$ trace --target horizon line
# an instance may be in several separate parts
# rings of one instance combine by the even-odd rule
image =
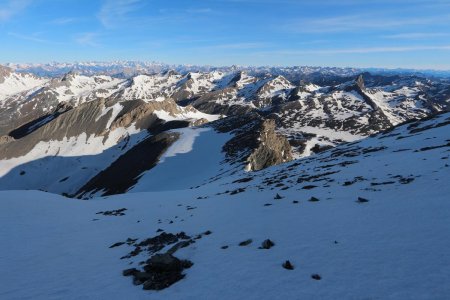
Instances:
[[[129,63],[139,63],[169,66],[183,66],[205,68],[230,68],[234,67],[243,68],[294,68],[299,67],[322,68],[351,69],[356,69],[365,70],[372,69],[398,71],[421,71],[444,72],[450,72],[450,67],[441,69],[434,67],[429,67],[425,68],[419,67],[390,67],[372,66],[368,67],[354,66],[343,66],[321,65],[242,65],[238,64],[226,65],[199,64],[183,63],[167,63],[158,61],[144,60],[136,60],[130,59],[128,60],[93,60],[71,61],[58,61],[36,62],[2,62],[1,65],[6,66],[7,64],[14,65],[40,65],[63,64],[96,64]]]

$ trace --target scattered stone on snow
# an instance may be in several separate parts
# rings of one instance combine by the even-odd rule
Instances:
[[[275,245],[275,243],[269,239],[267,239],[263,241],[261,246],[260,249],[269,249]]]
[[[282,265],[282,267],[288,270],[293,270],[294,268],[294,267],[289,260],[286,260]]]
[[[119,242],[115,243],[108,248],[113,248],[118,247],[126,243],[124,242]]]
[[[358,197],[357,201],[355,202],[360,203],[365,203],[369,202],[369,200],[361,197]]]
[[[246,246],[252,243],[252,239],[248,239],[239,243],[239,246]]]
[[[311,278],[317,280],[321,280],[321,276],[318,274],[313,274],[312,273]]]
[[[307,186],[303,186],[302,189],[304,189],[308,190],[318,187],[315,185],[305,185]]]
[[[143,272],[135,268],[127,269],[122,272],[123,276],[133,276],[133,285],[142,285],[144,290],[161,290],[170,286],[185,277],[182,271],[189,268],[194,264],[188,260],[182,260],[174,256],[175,252],[181,248],[186,247],[195,242],[192,238],[188,236],[183,232],[176,234],[162,232],[160,235],[142,241],[138,244],[134,244],[135,248],[130,254],[122,258],[130,258],[146,250],[151,256],[147,261],[139,263],[143,265]],[[168,245],[173,245],[169,250],[164,253],[156,253]],[[209,230],[203,234],[207,235],[212,233]]]
[[[124,211],[128,210],[126,208],[122,208],[120,209],[108,211],[101,211],[96,213],[96,214],[100,214],[106,216],[123,216],[125,215]]]
[[[274,198],[275,200],[279,200],[285,198],[281,196],[277,193],[275,197]]]

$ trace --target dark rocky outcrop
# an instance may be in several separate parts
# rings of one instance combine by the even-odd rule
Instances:
[[[133,284],[138,285],[142,284],[144,290],[161,290],[170,286],[186,276],[182,273],[184,269],[190,268],[193,264],[190,260],[181,260],[171,254],[165,253],[163,254],[155,254],[149,259],[147,261],[144,267],[144,271],[140,271],[135,268],[126,269],[122,273],[123,276],[133,276]]]
[[[313,196],[308,200],[311,202],[317,202],[321,200]]]
[[[147,261],[143,272],[133,269],[123,270],[123,276],[133,276],[134,278],[133,282],[136,286],[142,284],[144,290],[161,290],[170,286],[186,276],[182,273],[184,269],[190,268],[193,264],[191,261],[185,260],[181,260],[171,254],[165,253],[163,254],[155,254],[149,259]]]
[[[108,211],[101,211],[96,213],[96,214],[100,214],[106,216],[123,216],[126,214],[124,213],[127,209],[126,208],[122,208],[120,209]]]
[[[136,248],[130,254],[121,258],[122,259],[130,258],[146,251],[151,257],[144,262],[140,263],[143,267],[142,271],[135,268],[127,269],[122,272],[123,276],[133,276],[133,284],[138,285],[143,285],[143,290],[161,290],[170,286],[185,277],[182,271],[189,268],[194,264],[190,261],[177,258],[174,254],[178,249],[186,247],[195,242],[191,237],[182,232],[175,234],[162,232],[160,235],[146,239],[137,244],[135,239],[129,244]],[[173,245],[169,250],[163,253],[156,253],[169,245]],[[110,247],[111,248],[116,245],[121,245],[125,242],[119,242]]]
[[[357,201],[355,202],[361,203],[365,203],[369,202],[369,200],[362,197],[358,197]]]
[[[361,90],[365,90],[365,84],[363,75],[362,74],[358,76],[356,80],[356,84]]]
[[[261,125],[258,138],[258,146],[247,159],[248,163],[245,170],[251,171],[255,171],[263,169],[267,167],[275,165],[289,161],[293,159],[289,142],[286,138],[276,133],[275,130],[276,125],[274,120],[270,119],[264,121]]]
[[[220,132],[231,132],[235,136],[224,145],[223,149],[226,154],[226,161],[232,163],[241,163],[246,165],[246,170],[250,171],[254,171],[285,162],[289,161],[293,159],[290,145],[287,139],[275,132],[276,125],[274,119],[266,119],[258,113],[253,112],[248,114],[231,117],[215,122],[211,125]]]
[[[269,239],[267,239],[263,241],[260,248],[263,249],[268,249],[272,248],[275,244],[274,242]]]
[[[252,239],[248,239],[239,243],[239,246],[247,246],[251,244],[253,242]]]
[[[288,270],[293,270],[294,268],[294,267],[290,261],[288,260],[286,260],[282,265],[282,267]]]

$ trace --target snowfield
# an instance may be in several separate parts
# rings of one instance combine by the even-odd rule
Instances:
[[[425,121],[411,123],[360,141],[346,144],[313,156],[256,172],[246,172],[242,170],[224,170],[206,185],[188,186],[207,179],[213,171],[198,176],[196,167],[201,168],[209,146],[221,144],[218,140],[226,136],[194,128],[182,129],[183,137],[169,149],[169,155],[154,169],[156,176],[149,172],[143,175],[134,192],[125,194],[82,201],[36,191],[0,191],[0,269],[0,299],[341,299],[450,299],[450,257],[450,200],[449,133],[450,115],[446,113]],[[122,271],[132,267],[140,268],[139,263],[149,258],[146,251],[122,260],[135,247],[125,244],[111,248],[113,244],[132,238],[141,241],[159,234],[158,228],[170,233],[184,232],[191,237],[210,231],[192,244],[175,252],[177,257],[192,261],[195,265],[183,271],[186,277],[168,288],[160,291],[144,291],[141,286],[133,286],[131,278],[122,276]],[[176,170],[174,160],[187,161],[174,178],[169,190],[152,186],[153,178],[166,178]],[[206,168],[211,171],[220,166],[220,157],[213,148],[212,158],[206,158]],[[96,213],[126,208],[122,217]],[[272,240],[276,245],[269,249],[258,249],[266,238]],[[294,265],[294,270],[284,269],[281,264],[288,260]],[[183,176],[188,176],[197,176],[177,186]],[[238,244],[248,239],[253,241],[244,247]],[[312,279],[313,274],[320,275],[320,280]],[[167,251],[171,244],[158,252]]]
[[[163,154],[157,166],[146,172],[142,175],[139,181],[129,192],[185,190],[200,184],[205,184],[208,179],[220,173],[220,163],[225,157],[221,150],[223,144],[230,138],[230,134],[220,134],[209,128],[182,128],[184,129],[172,130],[181,134],[179,139]]]

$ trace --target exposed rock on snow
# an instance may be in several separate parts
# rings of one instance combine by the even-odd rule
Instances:
[[[252,239],[248,239],[239,243],[239,246],[247,246],[251,244],[252,243]]]
[[[168,287],[180,280],[186,276],[181,272],[186,268],[190,268],[193,263],[187,260],[181,261],[177,258],[170,254],[156,254],[147,261],[147,265],[143,267],[149,276],[143,283],[143,290],[160,290]]]
[[[317,280],[321,280],[321,276],[318,274],[313,274],[312,273],[311,278]]]
[[[261,245],[261,249],[268,249],[272,248],[275,244],[274,242],[269,239],[267,239],[263,241]]]
[[[188,260],[181,260],[174,256],[174,253],[181,248],[184,248],[195,242],[183,232],[177,234],[165,233],[164,232],[159,235],[145,240],[137,244],[134,239],[129,245],[134,245],[135,249],[131,251],[129,255],[122,257],[122,259],[135,257],[144,251],[149,253],[151,257],[147,259],[143,267],[143,271],[133,268],[127,269],[122,272],[123,276],[133,276],[133,285],[143,285],[143,290],[161,290],[166,288],[185,277],[183,270],[191,267],[194,264]],[[166,253],[157,253],[166,246],[174,244]],[[123,242],[112,245],[123,244]]]
[[[293,159],[290,145],[287,139],[275,132],[275,121],[269,119],[262,122],[258,138],[258,146],[247,159],[248,163],[246,167],[246,171],[255,171],[263,169],[267,167],[275,165],[289,161]]]
[[[283,268],[284,268],[288,270],[293,270],[294,268],[294,267],[289,260],[287,260],[282,264]]]
[[[228,118],[211,124],[218,130],[222,132],[232,132],[235,136],[227,142],[223,148],[227,156],[227,161],[233,163],[240,162],[245,163],[245,169],[248,171],[256,171],[274,165],[289,161],[293,159],[291,152],[291,148],[286,138],[275,132],[275,121],[270,119],[265,119],[256,113],[247,114],[249,115]]]

